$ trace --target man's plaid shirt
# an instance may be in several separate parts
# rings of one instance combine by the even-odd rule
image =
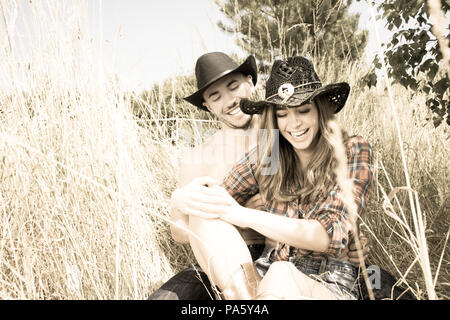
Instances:
[[[301,204],[299,199],[288,202],[278,202],[274,200],[266,200],[265,207],[267,212],[293,218],[306,219],[315,219],[321,223],[330,237],[330,244],[327,252],[316,252],[300,248],[290,248],[287,244],[277,243],[274,256],[275,260],[286,260],[291,256],[295,255],[302,258],[321,259],[327,256],[339,258],[348,245],[351,226],[348,222],[348,211],[344,208],[343,201],[337,195],[338,189],[337,184],[332,191],[318,202],[306,204]],[[359,136],[353,136],[346,141],[346,152],[348,164],[348,177],[353,180],[353,191],[359,217],[363,215],[367,204],[373,177],[373,164],[371,147],[365,139]],[[241,160],[235,166],[224,180],[223,185],[228,192],[240,205],[244,205],[248,199],[259,192],[259,187],[254,175],[257,163],[257,153],[255,147]]]

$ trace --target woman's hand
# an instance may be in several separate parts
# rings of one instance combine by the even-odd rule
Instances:
[[[349,245],[349,250],[348,254],[349,262],[351,263],[355,266],[360,266],[360,263],[359,256],[355,240],[353,238]],[[359,237],[361,248],[361,252],[364,262],[367,258],[370,250],[370,248],[368,244],[368,239],[361,233],[360,232]]]
[[[237,203],[236,201],[223,187],[215,186],[214,189],[218,196],[222,198],[222,202],[216,204],[214,209],[216,214],[218,214],[220,219],[241,228],[248,228],[249,226],[248,220],[249,216],[249,210]],[[254,198],[252,204],[257,205],[257,198]]]
[[[216,219],[220,216],[214,213],[214,210],[209,208],[209,204],[219,203],[223,202],[221,197],[217,198],[217,192],[214,191],[213,186],[217,186],[218,182],[210,177],[206,176],[192,180],[189,184],[177,189],[172,193],[171,202],[171,207],[182,214],[195,216],[206,219]]]

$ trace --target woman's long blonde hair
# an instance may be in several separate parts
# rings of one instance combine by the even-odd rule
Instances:
[[[315,145],[312,157],[304,172],[299,169],[299,159],[291,144],[280,134],[278,140],[274,138],[276,129],[278,129],[275,106],[271,105],[266,108],[261,117],[260,129],[266,129],[264,136],[258,134],[258,149],[260,153],[258,156],[258,161],[255,176],[260,186],[260,192],[264,200],[275,200],[281,202],[285,202],[300,198],[300,203],[307,203],[315,201],[329,194],[336,184],[336,179],[335,170],[337,163],[330,140],[331,130],[327,124],[329,120],[334,118],[334,107],[326,97],[319,97],[313,102],[317,108],[319,121],[319,129],[317,135],[312,143]],[[274,151],[274,143],[279,143],[278,148],[279,155],[278,160],[278,169],[271,174],[264,174],[264,164],[268,163],[267,158],[275,156]],[[343,132],[344,142],[347,138],[347,134]]]

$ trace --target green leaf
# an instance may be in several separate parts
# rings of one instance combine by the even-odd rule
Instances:
[[[444,95],[449,89],[449,81],[445,75],[444,77],[434,84],[433,88],[433,92],[437,95],[437,97],[442,99]]]
[[[442,117],[436,117],[434,118],[433,119],[433,123],[435,128],[439,127],[442,122],[443,118],[442,120]]]

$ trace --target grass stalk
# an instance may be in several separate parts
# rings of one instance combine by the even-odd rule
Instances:
[[[424,275],[428,295],[430,300],[436,300],[436,295],[432,279],[430,266],[428,258],[428,250],[424,230],[417,225],[417,220],[422,220],[420,208],[415,207],[419,203],[415,203],[412,190],[406,161],[406,157],[404,152],[403,141],[400,128],[397,111],[395,107],[392,91],[386,67],[384,54],[378,32],[376,25],[377,20],[375,14],[372,4],[368,1],[370,8],[373,21],[373,28],[377,42],[378,51],[382,66],[382,71],[388,93],[389,100],[399,143],[404,176],[406,180],[406,185],[408,189],[408,194],[411,212],[416,230],[416,236],[420,239],[419,243],[419,252],[421,257],[420,262]]]

